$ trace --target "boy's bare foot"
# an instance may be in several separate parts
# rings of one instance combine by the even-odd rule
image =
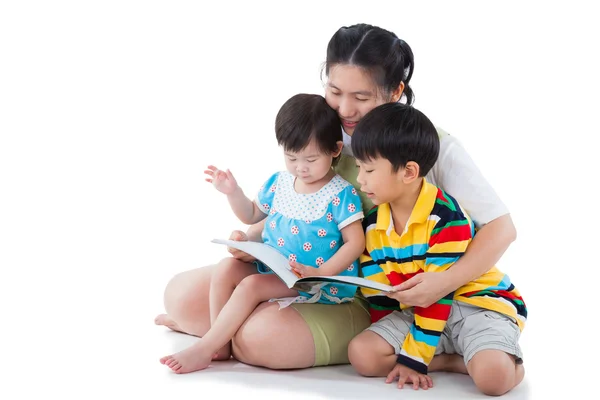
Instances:
[[[429,366],[429,371],[433,372],[437,371],[452,372],[457,373],[468,374],[468,372],[462,356],[457,354],[449,354],[443,353],[435,356]]]
[[[207,368],[210,364],[214,353],[205,351],[206,350],[202,344],[202,339],[199,342],[178,353],[166,356],[161,358],[160,362],[173,370],[174,372],[179,374],[197,371]]]
[[[155,324],[157,325],[161,325],[165,326],[174,331],[185,333],[179,327],[176,322],[171,319],[167,314],[159,314],[155,319]]]

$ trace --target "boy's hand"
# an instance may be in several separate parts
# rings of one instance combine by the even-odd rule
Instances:
[[[238,187],[238,185],[235,179],[229,170],[225,171],[222,171],[215,167],[216,166],[209,165],[207,170],[204,171],[208,176],[205,180],[210,183],[212,183],[215,188],[222,193],[228,195],[233,194]]]
[[[319,269],[317,268],[306,266],[302,264],[298,263],[294,261],[290,261],[290,265],[294,273],[301,278],[315,276],[319,276]]]
[[[401,364],[396,364],[392,371],[388,375],[386,379],[386,383],[388,384],[394,381],[397,376],[398,378],[398,388],[402,389],[405,383],[412,383],[413,389],[418,391],[419,387],[425,390],[429,388],[433,387],[433,383],[432,379],[428,376],[417,372],[412,369]]]

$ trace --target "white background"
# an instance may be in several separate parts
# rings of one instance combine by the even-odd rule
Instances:
[[[156,360],[171,350],[164,336],[155,336],[154,316],[162,311],[162,291],[169,278],[177,272],[212,263],[225,255],[224,249],[208,242],[214,237],[227,237],[233,228],[244,228],[231,213],[224,198],[203,180],[203,168],[211,163],[231,170],[251,197],[268,175],[284,165],[274,137],[274,118],[283,101],[299,92],[324,93],[320,72],[329,38],[340,26],[366,22],[391,30],[410,44],[416,57],[412,86],[416,95],[415,105],[441,127],[459,138],[509,207],[518,230],[518,239],[498,264],[521,289],[531,315],[522,339],[531,393],[586,392],[596,385],[586,377],[585,363],[597,357],[596,304],[592,291],[598,280],[596,197],[597,92],[599,88],[598,21],[587,2],[538,3],[512,2],[344,2],[205,2],[111,1],[2,2],[0,8],[0,268],[2,387],[19,389],[17,397],[57,392],[67,396],[134,395],[157,396],[183,389]],[[231,387],[247,396],[261,396],[260,388]],[[126,388],[114,393],[117,382]]]

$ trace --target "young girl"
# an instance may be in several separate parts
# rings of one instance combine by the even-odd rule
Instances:
[[[277,249],[288,258],[294,271],[302,277],[322,275],[357,275],[358,269],[357,259],[363,251],[365,242],[361,222],[363,215],[361,201],[355,188],[333,171],[332,165],[340,153],[343,145],[339,119],[336,112],[328,106],[324,98],[318,95],[299,94],[288,100],[278,112],[275,129],[278,144],[283,146],[287,171],[276,173],[269,178],[260,190],[254,202],[246,197],[229,170],[222,171],[211,165],[205,172],[215,188],[226,195],[234,213],[244,224],[254,224],[266,218],[262,236],[263,242]],[[164,357],[160,361],[177,373],[186,373],[206,368],[213,359],[230,359],[230,340],[260,302],[277,298],[283,308],[292,303],[314,303],[337,304],[352,301],[357,289],[352,285],[326,284],[308,293],[290,289],[265,266],[259,263],[250,264],[229,258],[221,262],[211,282],[210,293],[211,328],[198,343],[179,353]]]

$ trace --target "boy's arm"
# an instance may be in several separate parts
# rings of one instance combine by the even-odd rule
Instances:
[[[406,337],[400,353],[397,357],[397,362],[423,374],[427,374],[427,368],[433,357],[441,335],[451,311],[454,292],[451,292],[427,308],[414,307],[414,313],[415,319],[410,331]],[[472,237],[472,229],[469,221],[461,212],[455,212],[438,221],[431,233],[429,243],[429,248],[426,254],[424,272],[442,272],[451,267],[464,253]],[[389,295],[394,298],[394,293]]]

